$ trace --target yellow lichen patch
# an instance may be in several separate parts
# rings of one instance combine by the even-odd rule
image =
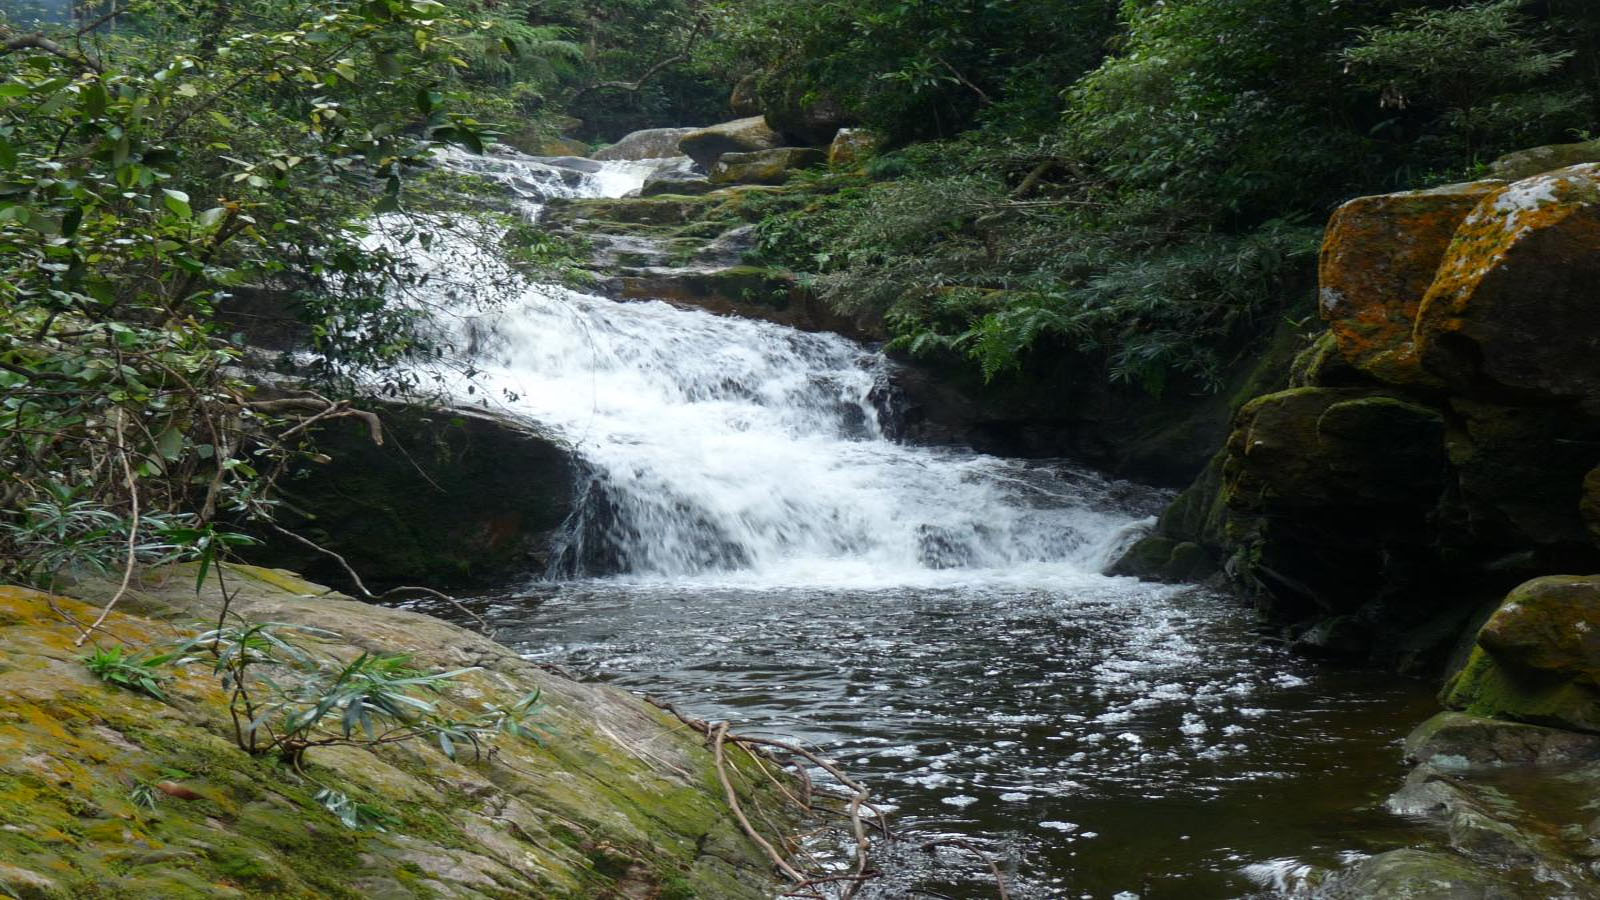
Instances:
[[[1419,311],[1413,338],[1423,365],[1456,389],[1471,392],[1487,385],[1575,399],[1600,408],[1600,349],[1594,336],[1600,332],[1600,302],[1596,302],[1595,285],[1600,282],[1600,164],[1584,164],[1513,183],[1483,199],[1458,230]]]
[[[1500,181],[1482,181],[1431,190],[1357,198],[1345,204],[1334,214],[1327,229],[1319,266],[1321,311],[1336,338],[1341,354],[1354,366],[1390,383],[1411,385],[1430,381],[1418,365],[1411,346],[1412,329],[1419,305],[1459,225],[1483,198],[1504,187]]]

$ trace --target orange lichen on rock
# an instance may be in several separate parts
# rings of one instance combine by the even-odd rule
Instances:
[[[1460,392],[1473,393],[1490,390],[1544,398],[1578,400],[1589,412],[1600,412],[1600,164],[1581,164],[1517,182],[1486,197],[1462,224],[1418,313],[1414,339],[1423,366]]]
[[[1489,180],[1425,190],[1357,198],[1340,207],[1330,221],[1322,250],[1319,270],[1321,314],[1330,325],[1342,355],[1354,366],[1381,380],[1398,385],[1428,384],[1432,380],[1417,364],[1411,341],[1415,316],[1458,227],[1484,198],[1504,188],[1504,182]]]

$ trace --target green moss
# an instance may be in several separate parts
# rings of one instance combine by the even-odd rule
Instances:
[[[1600,697],[1584,686],[1567,680],[1531,677],[1525,674],[1512,672],[1497,663],[1490,653],[1480,647],[1474,649],[1465,666],[1446,686],[1440,698],[1447,708],[1465,711],[1473,715],[1564,727],[1600,733]]]

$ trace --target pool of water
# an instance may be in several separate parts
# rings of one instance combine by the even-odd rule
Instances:
[[[675,702],[692,715],[734,722],[734,730],[809,742],[870,784],[909,846],[946,835],[973,841],[999,860],[1015,898],[1219,898],[1299,894],[1307,878],[1379,850],[1426,843],[1428,836],[1379,807],[1403,775],[1398,742],[1434,703],[1426,685],[1371,671],[1334,668],[1300,659],[1264,640],[1239,602],[1195,588],[1165,588],[1090,575],[1052,585],[1007,583],[998,573],[970,573],[966,583],[876,590],[755,587],[734,583],[604,580],[540,586],[523,597],[478,602],[505,640],[533,658]],[[989,869],[967,852],[943,850],[880,857],[887,876],[862,896],[995,897]]]

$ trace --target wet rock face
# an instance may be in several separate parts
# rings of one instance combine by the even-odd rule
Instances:
[[[1259,397],[1239,408],[1217,478],[1185,505],[1206,515],[1164,516],[1161,537],[1204,544],[1270,609],[1309,631],[1324,617],[1341,615],[1341,646],[1408,665],[1438,663],[1466,614],[1532,577],[1600,567],[1600,290],[1600,165],[1587,163],[1508,183],[1494,180],[1350,201],[1331,220],[1320,264],[1320,298],[1330,332],[1295,361],[1290,390]]]
[[[483,704],[511,704],[537,689],[543,702],[536,720],[552,730],[541,742],[505,736],[492,756],[449,758],[431,743],[312,748],[298,767],[246,753],[233,744],[227,691],[204,663],[175,669],[164,702],[99,681],[83,666],[74,631],[54,610],[89,620],[118,588],[112,581],[74,584],[71,599],[0,585],[0,878],[0,894],[54,900],[96,897],[161,898],[262,897],[328,898],[675,897],[771,897],[770,862],[740,830],[719,786],[710,750],[678,722],[621,690],[559,678],[486,638],[418,613],[358,603],[285,571],[226,565],[232,612],[247,620],[323,629],[317,641],[296,638],[327,659],[347,661],[364,652],[409,652],[419,670],[472,668],[433,697],[443,714],[461,719],[481,712]],[[221,603],[212,579],[197,593],[193,565],[140,573],[104,625],[134,645],[169,642],[186,623],[216,620]],[[320,787],[333,787],[386,816],[385,829],[345,827],[316,797]],[[752,761],[740,754],[733,777],[748,807],[785,817]]]

